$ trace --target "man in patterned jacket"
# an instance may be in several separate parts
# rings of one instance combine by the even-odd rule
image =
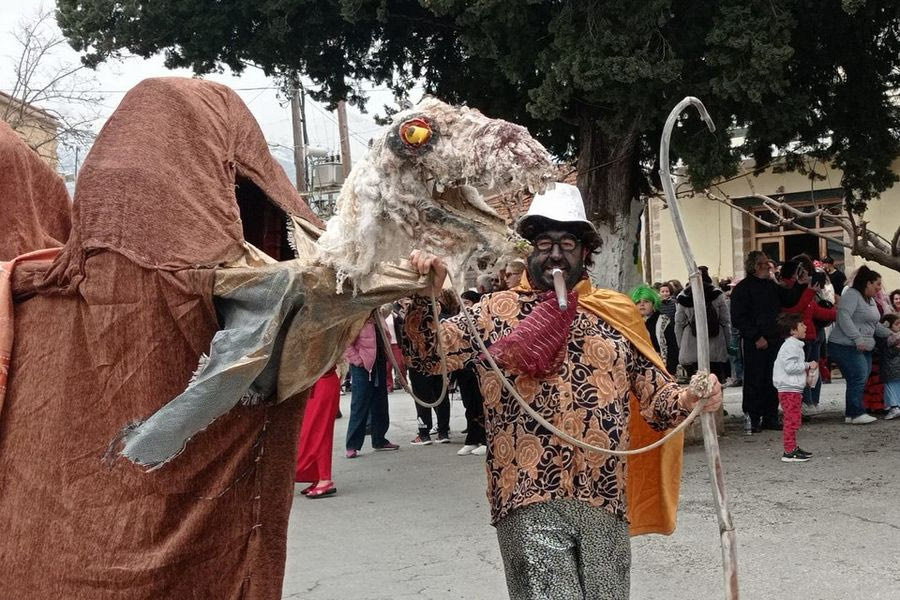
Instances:
[[[527,261],[527,282],[513,289],[487,295],[472,310],[476,328],[506,377],[526,401],[557,428],[592,445],[621,450],[636,442],[628,417],[635,409],[651,428],[664,431],[682,421],[700,399],[690,388],[678,386],[653,350],[639,315],[627,296],[593,288],[585,271],[601,241],[594,226],[585,218],[583,202],[576,187],[557,183],[553,189],[536,197],[517,230],[535,248]],[[520,408],[485,361],[479,358],[480,353],[462,314],[441,323],[441,338],[449,372],[475,363],[482,389],[487,437],[488,498],[503,560],[511,599],[580,598],[627,599],[629,592],[630,555],[629,526],[625,494],[626,464],[618,457],[585,451],[554,436]],[[409,258],[420,274],[434,273],[433,286],[415,298],[406,319],[407,346],[404,351],[416,369],[440,373],[436,332],[429,308],[429,292],[441,290],[447,271],[441,258],[416,249]],[[569,294],[568,310],[560,310],[553,289],[552,270],[560,268]],[[721,406],[721,387],[711,375],[712,391],[704,410],[715,411]],[[674,513],[670,524],[643,530],[670,533],[674,528]],[[676,469],[681,469],[679,447]]]

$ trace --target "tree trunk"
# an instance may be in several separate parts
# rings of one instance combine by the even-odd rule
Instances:
[[[640,282],[640,240],[638,228],[643,207],[639,192],[638,137],[634,131],[620,138],[613,138],[604,133],[589,118],[580,128],[581,143],[577,164],[577,185],[584,197],[587,217],[595,224],[603,243],[598,253],[594,255],[594,266],[589,270],[595,286],[626,292]]]

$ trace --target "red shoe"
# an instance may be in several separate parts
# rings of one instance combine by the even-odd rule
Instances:
[[[386,441],[383,445],[375,448],[374,447],[375,451],[394,451],[399,449],[399,445],[393,443],[388,441]]]
[[[302,490],[300,492],[301,495],[306,495],[312,490],[316,487],[316,483],[313,483],[308,486]]]
[[[312,499],[333,495],[336,493],[336,488],[332,482],[323,487],[316,487],[310,490],[305,496]]]

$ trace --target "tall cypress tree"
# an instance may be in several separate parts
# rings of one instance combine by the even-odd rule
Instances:
[[[900,116],[893,98],[900,76],[900,3],[891,0],[641,0],[173,0],[58,0],[58,19],[65,35],[92,66],[125,49],[144,57],[164,52],[168,67],[191,67],[197,74],[254,63],[273,76],[299,71],[316,83],[313,98],[333,103],[341,99],[364,106],[360,79],[390,85],[399,93],[420,81],[427,91],[451,102],[466,102],[489,115],[522,123],[558,157],[575,161],[588,214],[606,238],[598,282],[622,289],[635,280],[634,248],[642,195],[655,186],[656,150],[664,119],[672,106],[687,94],[701,97],[722,132],[731,127],[747,128],[743,144],[733,148],[729,134],[708,135],[695,115],[685,114],[673,142],[673,158],[684,159],[695,187],[735,173],[741,157],[752,156],[762,168],[780,154],[788,168],[802,168],[801,154],[831,161],[842,171],[847,205],[858,212],[898,179],[889,166],[900,153]]]

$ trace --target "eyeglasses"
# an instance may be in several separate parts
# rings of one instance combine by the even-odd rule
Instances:
[[[539,252],[543,253],[547,253],[551,252],[554,245],[558,245],[561,251],[567,253],[573,252],[578,246],[578,241],[572,237],[566,236],[557,240],[546,237],[537,239],[534,244],[535,249]]]

